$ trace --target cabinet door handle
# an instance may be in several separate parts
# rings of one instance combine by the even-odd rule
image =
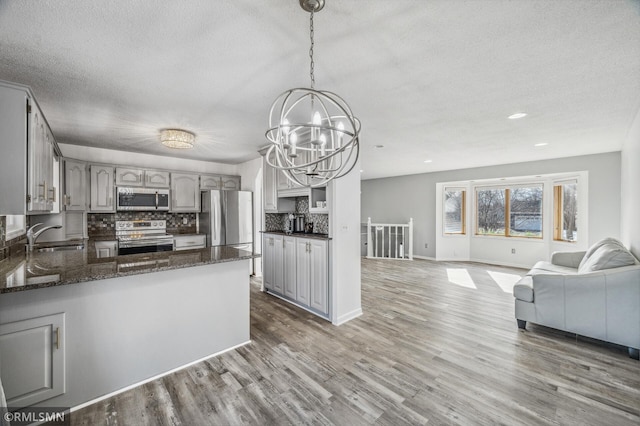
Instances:
[[[56,345],[56,349],[59,349],[60,345],[60,329],[58,326],[55,330]]]

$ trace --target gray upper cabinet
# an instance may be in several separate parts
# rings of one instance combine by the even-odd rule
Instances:
[[[144,173],[145,178],[144,179],[146,187],[159,188],[170,188],[170,174],[168,171],[164,171],[146,170]]]
[[[64,210],[71,211],[83,211],[87,209],[87,164],[83,162],[75,160],[65,159],[63,163],[64,171],[64,193],[62,200],[64,206]]]
[[[25,86],[0,81],[0,121],[2,153],[0,157],[0,169],[2,173],[0,180],[0,215],[23,215],[29,213],[47,213],[53,211],[56,200],[56,189],[54,185],[54,169],[55,141],[50,129],[29,88]]]
[[[170,188],[170,173],[166,171],[148,170],[134,168],[116,167],[115,180],[116,186],[144,187],[161,188]]]
[[[218,190],[222,188],[222,180],[220,176],[216,175],[200,175],[200,190]]]
[[[222,176],[221,179],[221,185],[223,190],[239,190],[241,189],[241,185],[240,177],[238,176]]]
[[[110,166],[96,165],[90,165],[90,180],[91,184],[90,199],[90,211],[97,212],[115,212],[115,201],[114,197],[115,193],[114,178],[114,168]]]
[[[115,182],[116,186],[132,186],[136,187],[140,186],[144,186],[144,170],[140,169],[127,168],[117,167],[115,170]]]
[[[50,212],[53,208],[53,203],[55,200],[55,190],[53,180],[53,136],[37,104],[29,102],[28,112],[29,130],[28,154],[29,160],[28,164],[29,176],[28,194],[27,199],[28,206],[27,210],[30,212]]]
[[[200,192],[199,175],[180,173],[171,173],[171,206],[170,211],[175,212],[200,212]]]
[[[200,190],[241,190],[241,180],[240,176],[232,176],[210,175],[200,175]]]
[[[290,198],[278,198],[278,175],[282,174],[282,173],[269,166],[265,157],[264,158],[265,151],[261,151],[263,158],[263,204],[265,213],[272,213],[295,212],[295,200]]]

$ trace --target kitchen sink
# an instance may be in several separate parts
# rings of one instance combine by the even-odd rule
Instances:
[[[34,251],[41,252],[50,252],[65,251],[80,250],[84,249],[84,244],[79,244],[77,245],[69,245],[59,246],[49,247],[39,248]]]

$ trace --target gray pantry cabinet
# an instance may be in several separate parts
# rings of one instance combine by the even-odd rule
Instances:
[[[293,301],[302,306],[326,318],[329,313],[329,259],[328,240],[265,233],[263,239],[263,274],[264,286],[268,291]]]

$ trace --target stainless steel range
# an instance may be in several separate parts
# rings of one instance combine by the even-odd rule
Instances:
[[[168,251],[173,251],[173,235],[166,233],[166,220],[135,220],[133,221],[116,221],[116,237],[119,243],[118,248],[118,255],[153,252]]]

